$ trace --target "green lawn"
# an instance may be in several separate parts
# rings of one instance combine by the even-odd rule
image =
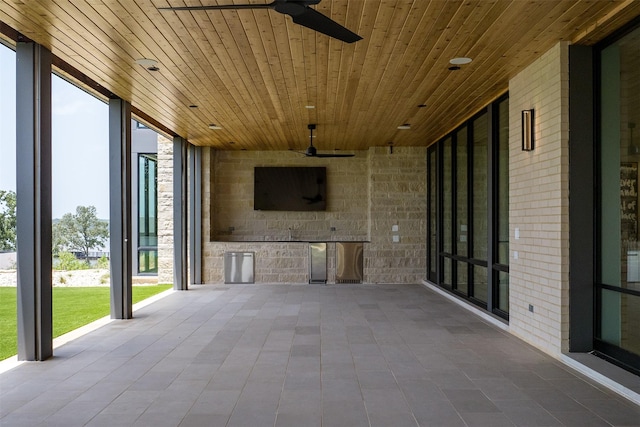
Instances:
[[[53,336],[57,337],[110,314],[110,287],[53,287]],[[16,287],[0,287],[0,361],[17,353]],[[133,286],[132,298],[134,304],[161,292],[170,289],[173,285],[158,285],[154,286]]]

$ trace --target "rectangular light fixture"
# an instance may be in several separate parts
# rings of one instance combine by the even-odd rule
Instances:
[[[534,151],[534,108],[529,110],[522,110],[522,151]]]

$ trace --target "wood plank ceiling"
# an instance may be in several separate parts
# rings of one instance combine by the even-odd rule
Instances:
[[[0,22],[50,49],[59,58],[166,127],[195,144],[225,149],[269,150],[304,149],[308,144],[307,123],[317,123],[314,142],[319,150],[362,150],[372,146],[427,146],[507,90],[509,79],[561,40],[591,45],[640,13],[640,1],[515,0],[324,0],[312,7],[362,36],[363,40],[349,45],[293,23],[290,18],[271,10],[159,11],[158,7],[249,3],[264,4],[269,0],[0,0]],[[466,56],[474,60],[456,71],[449,70],[449,59]],[[157,59],[159,71],[152,72],[134,62],[140,58]],[[397,130],[398,125],[409,123],[411,130]],[[221,126],[222,130],[210,130],[211,123]]]

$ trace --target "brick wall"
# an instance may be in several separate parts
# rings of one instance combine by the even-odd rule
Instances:
[[[224,281],[223,256],[226,251],[255,251],[255,283],[307,283],[309,257],[307,240],[344,241],[365,241],[364,283],[419,283],[425,275],[426,148],[396,148],[391,155],[387,148],[373,148],[368,151],[358,152],[354,158],[307,159],[294,152],[207,151],[203,157],[203,236],[210,236],[203,249],[203,280],[207,283],[220,283]],[[323,212],[273,212],[253,210],[253,167],[258,166],[327,166],[328,208]],[[328,243],[328,283],[335,281],[335,244]],[[399,243],[392,243],[392,234],[399,235]],[[392,232],[392,225],[398,225],[398,232]],[[289,242],[289,227],[294,241]]]
[[[509,85],[510,107],[510,164],[509,177],[510,265],[510,331],[532,344],[552,354],[558,354],[568,350],[568,281],[569,277],[568,264],[569,247],[568,186],[568,43],[560,43],[511,80]],[[535,150],[531,152],[521,151],[521,110],[535,108]],[[519,240],[514,236],[519,229]]]

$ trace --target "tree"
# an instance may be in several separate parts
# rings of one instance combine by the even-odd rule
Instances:
[[[16,193],[13,191],[0,190],[0,251],[16,251]]]
[[[96,208],[93,206],[77,206],[75,214],[70,213],[64,214],[60,221],[54,224],[53,239],[56,251],[70,251],[83,253],[88,262],[89,250],[96,248],[102,248],[109,236],[108,225],[106,221],[98,219],[96,213]]]

